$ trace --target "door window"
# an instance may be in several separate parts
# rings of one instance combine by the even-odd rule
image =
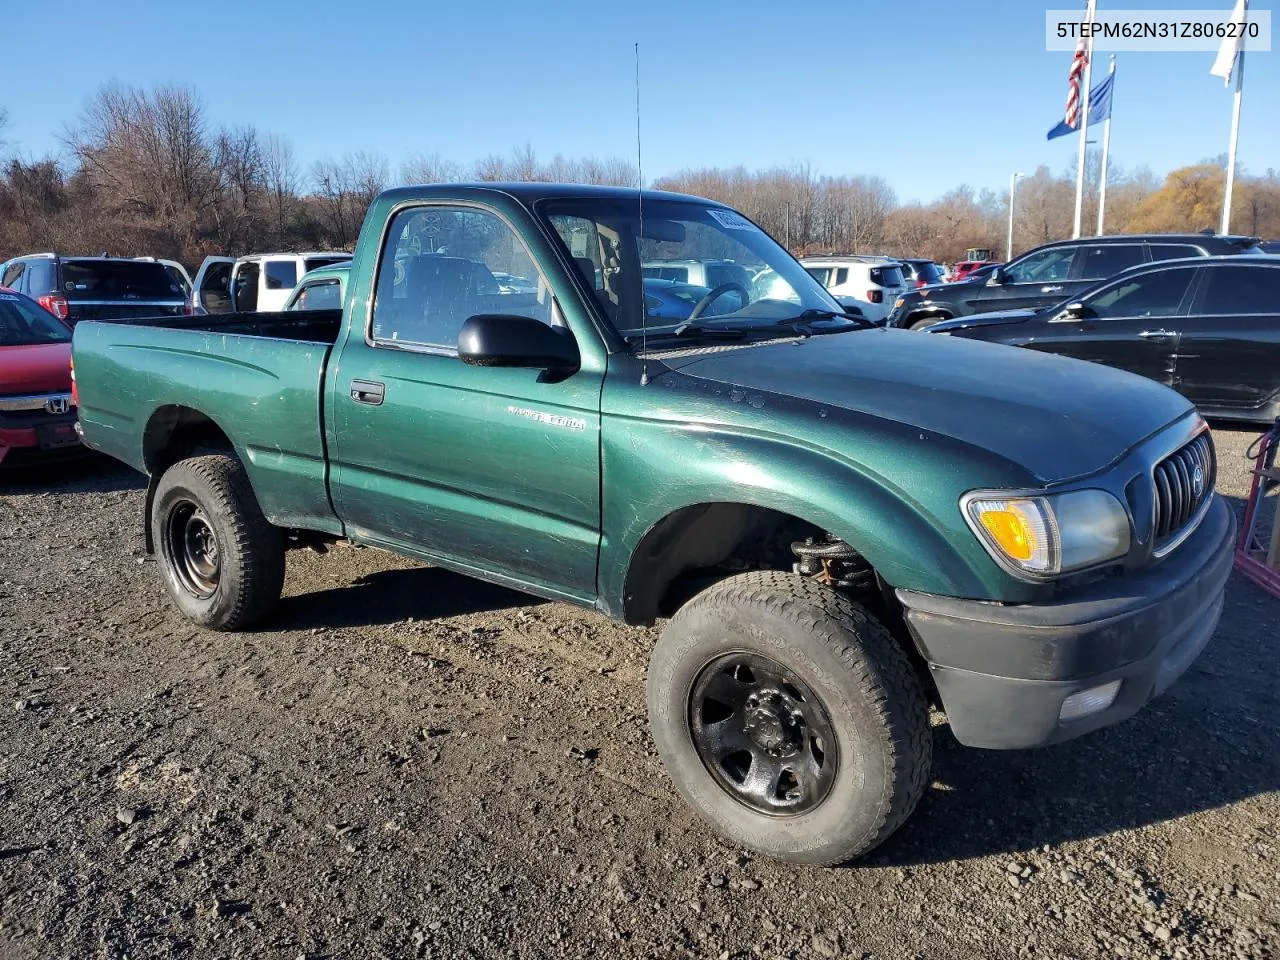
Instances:
[[[295,260],[273,260],[265,262],[264,269],[266,281],[266,289],[271,290],[291,290],[297,284],[297,265]]]
[[[259,291],[260,267],[259,263],[251,261],[241,264],[234,280],[234,302],[236,310],[243,312],[253,312],[257,310],[258,295]]]
[[[1176,315],[1197,268],[1188,267],[1158,271],[1126,279],[1107,288],[1089,300],[1086,304],[1097,318],[1134,318],[1167,317]]]
[[[1210,267],[1198,314],[1211,316],[1257,314],[1264,314],[1280,317],[1280,267],[1230,265]]]
[[[1203,256],[1204,252],[1198,247],[1188,244],[1149,244],[1152,261],[1158,261]]]
[[[1111,277],[1125,269],[1145,262],[1145,255],[1141,244],[1099,244],[1081,247],[1076,261],[1080,264],[1077,274],[1078,279],[1093,280]]]
[[[1032,253],[1006,268],[1005,274],[1009,283],[1030,283],[1067,280],[1070,274],[1071,267],[1077,248],[1073,247],[1059,247]]]
[[[376,343],[413,344],[455,350],[462,323],[477,314],[523,315],[554,326],[552,298],[547,284],[520,238],[501,218],[491,212],[471,207],[428,206],[404,209],[394,216],[381,256],[372,319],[372,337]],[[528,284],[500,285],[493,274],[505,273],[530,280]]]
[[[835,280],[834,285],[839,286],[844,285],[848,280],[849,268],[837,268],[835,272]]]

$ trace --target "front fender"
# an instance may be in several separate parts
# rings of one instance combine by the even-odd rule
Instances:
[[[868,457],[856,462],[835,452],[801,444],[792,437],[744,432],[739,425],[731,428],[666,421],[633,420],[603,431],[604,490],[643,490],[646,496],[605,495],[599,580],[600,598],[606,610],[616,613],[626,609],[628,572],[645,538],[667,516],[691,506],[727,502],[767,508],[804,520],[850,543],[893,587],[946,596],[982,599],[1013,599],[1022,587],[994,564],[967,528],[954,499],[948,493],[938,498],[938,483],[925,483],[912,456],[889,436],[869,444]],[[917,433],[916,446],[927,447],[927,460],[944,463],[955,441]],[[892,477],[875,467],[876,462],[900,465]]]

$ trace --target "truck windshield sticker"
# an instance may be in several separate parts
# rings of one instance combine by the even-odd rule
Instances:
[[[538,423],[580,431],[585,431],[587,422],[581,418],[568,417],[522,407],[508,406],[507,412],[513,415],[520,416]]]
[[[750,230],[758,230],[758,228],[744,217],[733,211],[727,210],[711,209],[707,211],[710,215],[714,219],[724,227],[729,229]]]

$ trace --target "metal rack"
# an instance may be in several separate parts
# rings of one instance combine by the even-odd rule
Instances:
[[[1268,521],[1262,508],[1273,491],[1280,490],[1280,471],[1275,464],[1277,452],[1280,447],[1280,420],[1277,420],[1270,430],[1251,445],[1248,455],[1254,462],[1252,486],[1246,505],[1234,562],[1236,569],[1275,596],[1280,597],[1280,508],[1274,508]]]

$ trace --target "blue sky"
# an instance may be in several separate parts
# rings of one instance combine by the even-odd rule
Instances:
[[[528,142],[544,160],[555,154],[634,157],[633,42],[641,43],[645,178],[687,167],[745,164],[749,169],[808,161],[819,174],[879,174],[906,200],[929,200],[958,183],[1004,190],[1012,171],[1030,172],[1043,163],[1062,171],[1075,155],[1075,138],[1045,142],[1045,132],[1061,117],[1070,54],[1044,51],[1044,10],[1076,6],[1073,2],[921,0],[781,3],[758,0],[656,0],[627,4],[559,0],[440,2],[429,0],[223,0],[217,3],[59,0],[56,13],[38,3],[6,3],[0,101],[11,113],[7,139],[27,156],[59,151],[58,134],[99,83],[112,78],[135,86],[174,81],[196,87],[216,124],[250,124],[288,136],[304,169],[319,157],[363,149],[379,151],[396,165],[411,152],[436,153],[465,162]],[[1208,73],[1213,53],[1120,53],[1112,140],[1114,160],[1129,169],[1146,163],[1158,174],[1227,150],[1231,94]],[[1254,173],[1280,166],[1280,63],[1275,52],[1258,52],[1249,57],[1239,160]],[[1139,9],[1229,8],[1232,0],[1101,0],[1104,7]],[[1254,0],[1253,9],[1272,9],[1269,0]]]

